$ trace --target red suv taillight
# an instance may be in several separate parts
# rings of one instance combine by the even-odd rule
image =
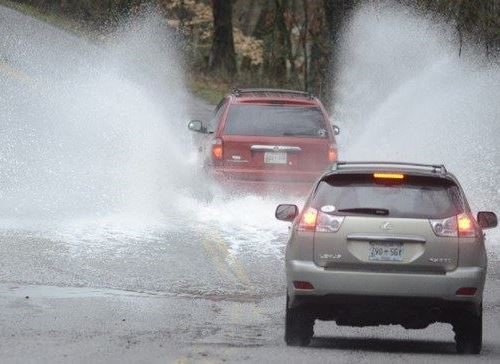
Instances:
[[[213,140],[212,145],[212,155],[214,160],[223,160],[223,143],[222,139],[218,138],[217,138]]]
[[[476,223],[470,215],[466,213],[462,213],[462,214],[448,218],[444,219],[434,220],[430,220],[432,228],[434,232],[437,236],[448,237],[477,237],[477,232]]]
[[[328,159],[330,162],[334,162],[337,161],[338,157],[337,150],[334,146],[330,145],[328,151]]]
[[[298,230],[301,231],[331,232],[337,232],[340,228],[341,225],[344,220],[343,216],[330,215],[309,206],[302,215],[299,223]]]

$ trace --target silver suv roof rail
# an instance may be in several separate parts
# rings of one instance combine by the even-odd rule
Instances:
[[[444,165],[412,163],[404,162],[394,162],[372,161],[358,161],[350,162],[344,161],[340,161],[333,164],[330,171],[333,171],[345,168],[360,166],[375,167],[394,166],[414,168],[430,170],[433,173],[440,173],[444,175],[448,173]]]
[[[274,93],[289,94],[298,95],[310,98],[312,99],[314,97],[311,93],[303,91],[292,90],[282,89],[260,88],[256,88],[240,89],[236,88],[231,91],[231,92],[234,96],[239,97],[246,93]]]

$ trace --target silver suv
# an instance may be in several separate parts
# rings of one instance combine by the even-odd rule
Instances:
[[[430,165],[384,162],[339,162],[321,177],[315,185],[300,215],[297,206],[285,204],[277,206],[276,219],[293,222],[286,251],[287,297],[285,331],[285,340],[288,345],[307,346],[311,341],[315,319],[334,320],[338,325],[357,326],[370,326],[399,324],[408,329],[424,328],[437,321],[453,324],[457,351],[463,353],[479,353],[482,345],[482,302],[487,263],[483,230],[497,226],[497,216],[491,212],[479,212],[476,220],[472,215],[463,191],[457,179],[441,165]]]

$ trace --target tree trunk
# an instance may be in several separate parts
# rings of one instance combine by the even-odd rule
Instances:
[[[232,0],[212,0],[212,5],[214,21],[214,30],[213,41],[209,61],[209,67],[211,71],[219,72],[232,77],[236,72],[236,67],[232,21]]]
[[[308,40],[308,33],[309,31],[308,26],[309,14],[308,9],[307,0],[303,0],[304,21],[302,38],[302,42],[304,61],[303,67],[304,67],[303,71],[304,85],[304,91],[308,91],[308,67],[309,59],[307,50]]]
[[[282,86],[287,80],[287,67],[286,62],[288,54],[288,39],[289,37],[287,27],[285,21],[285,12],[288,6],[288,0],[275,0],[275,10],[276,8],[275,17],[275,55],[273,63],[274,65],[274,70],[273,74],[278,85]]]
[[[327,74],[332,76],[324,78],[322,88],[326,97],[330,98],[335,96],[333,90],[336,84],[337,66],[338,53],[340,46],[339,37],[343,26],[350,15],[354,6],[355,0],[324,0],[323,3],[328,38],[327,39],[327,56],[329,61],[326,67]]]

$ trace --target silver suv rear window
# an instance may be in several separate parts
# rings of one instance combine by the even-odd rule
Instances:
[[[295,136],[323,138],[327,136],[322,111],[317,107],[305,107],[301,106],[293,107],[278,105],[256,105],[252,104],[246,105],[242,104],[240,105],[231,105],[229,111],[225,126],[224,134],[231,135],[274,136]]]
[[[450,217],[462,213],[464,209],[459,189],[454,182],[446,179],[423,176],[417,176],[405,175],[403,180],[391,180],[377,179],[371,174],[341,174],[331,176],[319,183],[318,188],[312,202],[312,206],[318,209],[323,209],[337,215],[370,215],[369,209],[379,209],[390,217],[436,219]]]

